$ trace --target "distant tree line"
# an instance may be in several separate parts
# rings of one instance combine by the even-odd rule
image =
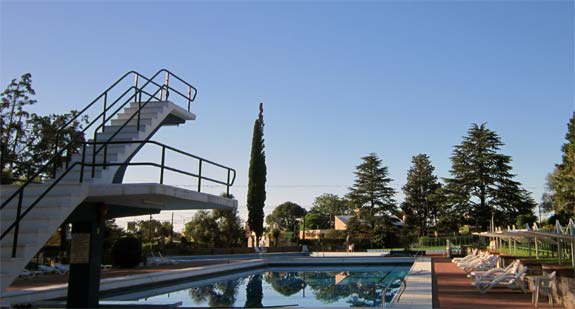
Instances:
[[[415,155],[412,159],[412,165],[407,174],[406,184],[402,188],[405,198],[400,205],[395,200],[396,193],[391,184],[388,169],[377,155],[373,153],[361,158],[361,163],[356,167],[354,184],[349,189],[349,193],[342,197],[331,194],[324,194],[316,198],[312,207],[308,212],[297,204],[289,202],[279,205],[266,219],[266,223],[287,231],[294,230],[294,222],[299,221],[305,216],[305,229],[333,229],[335,215],[352,215],[348,227],[348,234],[355,238],[369,239],[370,244],[374,246],[382,246],[390,243],[392,237],[400,237],[396,228],[392,222],[397,217],[406,219],[405,223],[420,236],[444,234],[451,234],[458,231],[461,226],[468,225],[485,231],[494,226],[503,226],[536,222],[536,218],[533,212],[536,204],[529,192],[525,190],[512,173],[511,157],[500,152],[500,148],[504,145],[497,133],[489,129],[486,124],[472,124],[460,144],[455,146],[451,158],[450,177],[439,179],[428,155],[424,154]]]

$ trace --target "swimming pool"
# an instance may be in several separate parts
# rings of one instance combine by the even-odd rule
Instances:
[[[396,279],[405,277],[411,267],[408,263],[400,265],[354,266],[318,266],[274,267],[243,272],[220,277],[191,282],[184,282],[174,285],[154,288],[108,298],[107,300],[135,301],[139,303],[170,303],[181,302],[181,307],[258,307],[281,306],[316,307],[381,307],[381,294],[384,287]],[[386,301],[390,300],[392,295],[388,295]]]

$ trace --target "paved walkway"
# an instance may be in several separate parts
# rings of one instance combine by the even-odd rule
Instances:
[[[144,274],[160,272],[176,269],[180,269],[205,266],[217,264],[226,264],[229,262],[236,262],[236,260],[228,260],[224,261],[218,260],[201,260],[203,261],[181,262],[177,264],[161,265],[133,268],[127,269],[115,268],[101,272],[101,279],[120,277],[132,275]],[[17,278],[7,290],[10,291],[53,285],[68,283],[68,275],[46,274],[48,275],[39,275],[32,278],[23,279]]]
[[[524,293],[519,290],[514,290],[506,288],[494,288],[485,294],[481,294],[478,289],[470,284],[471,280],[467,278],[465,272],[459,268],[447,258],[439,257],[433,257],[433,287],[434,291],[433,300],[433,308],[534,308],[531,302],[532,293]],[[539,308],[550,308],[545,297],[541,298],[539,304]],[[555,308],[561,307],[556,305]]]

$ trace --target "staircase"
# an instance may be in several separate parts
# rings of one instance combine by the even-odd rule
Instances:
[[[122,79],[133,73],[135,77],[135,86],[128,88],[135,91],[119,109],[117,113],[111,113],[112,107],[106,100],[108,92],[117,82],[104,92],[103,112],[89,124],[94,130],[91,139],[84,143],[80,153],[69,154],[69,164],[57,168],[53,179],[49,179],[41,184],[26,183],[22,186],[0,185],[0,200],[2,207],[0,211],[0,229],[2,236],[0,243],[0,288],[3,292],[16,278],[54,232],[67,218],[90,194],[91,184],[102,184],[121,183],[125,170],[131,159],[154,134],[161,126],[181,124],[188,120],[195,120],[195,115],[189,111],[189,103],[194,100],[191,96],[192,86],[184,82],[188,87],[187,97],[168,85],[169,76],[178,77],[166,70],[161,70],[149,79],[136,72],[128,72]],[[167,100],[168,91],[177,93],[184,97],[188,104],[187,110]],[[162,86],[154,81],[154,77],[166,72],[166,82]],[[36,175],[45,175],[51,168],[49,161]],[[144,78],[147,82],[138,88],[138,78]],[[151,94],[145,90],[150,85],[155,91]],[[142,100],[142,94],[148,94],[148,100]],[[59,153],[64,153],[64,148]]]

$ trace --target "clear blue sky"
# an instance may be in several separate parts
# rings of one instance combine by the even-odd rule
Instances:
[[[440,178],[449,176],[450,154],[471,124],[485,122],[500,135],[505,145],[501,151],[513,157],[512,165],[519,181],[539,200],[545,185],[545,177],[561,159],[560,147],[565,142],[566,125],[575,107],[574,1],[317,1],[313,2],[261,1],[11,1],[1,0],[1,85],[26,72],[32,73],[38,101],[35,112],[65,112],[72,108],[80,109],[125,71],[134,70],[150,75],[160,68],[168,68],[198,87],[199,93],[193,108],[198,120],[180,127],[161,130],[155,139],[236,168],[239,176],[232,191],[239,201],[240,214],[246,218],[246,187],[252,129],[259,102],[264,102],[265,131],[268,177],[266,214],[282,202],[289,200],[309,208],[315,197],[323,193],[345,194],[354,179],[353,172],[361,157],[372,152],[377,153],[388,167],[396,189],[401,191],[412,156],[422,152],[429,155]],[[191,216],[177,213],[177,223]],[[185,178],[175,184],[186,185]]]

